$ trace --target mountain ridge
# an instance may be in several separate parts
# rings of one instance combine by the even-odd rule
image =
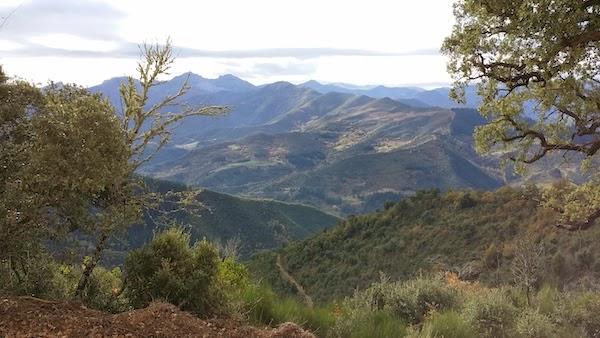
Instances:
[[[171,180],[246,197],[267,198],[310,205],[338,215],[346,215],[375,210],[387,200],[397,200],[424,188],[437,188],[445,190],[453,188],[492,189],[509,182],[504,171],[497,169],[499,158],[479,156],[473,149],[472,129],[485,122],[475,110],[467,108],[444,108],[434,102],[447,100],[447,88],[428,91],[411,89],[419,95],[432,96],[432,104],[414,106],[387,96],[379,97],[338,92],[320,93],[314,89],[281,81],[240,91],[226,89],[213,92],[192,89],[183,99],[190,106],[225,105],[233,109],[228,115],[216,118],[192,117],[172,132],[172,144],[141,170],[144,175]],[[175,86],[166,82],[163,92],[158,85],[152,95],[168,95]],[[237,83],[233,76],[225,76]],[[204,81],[199,75],[195,80]]]

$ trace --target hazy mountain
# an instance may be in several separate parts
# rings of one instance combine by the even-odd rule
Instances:
[[[391,97],[389,98],[400,99],[414,98],[419,93],[425,91],[424,89],[416,87],[397,87],[375,86],[367,88],[354,86],[345,84],[322,84],[315,80],[311,80],[301,84],[298,86],[310,88],[324,94],[332,92],[348,93],[349,94],[370,96],[376,98]]]
[[[186,80],[191,89],[181,100],[186,102],[193,96],[203,95],[207,96],[214,93],[223,92],[240,93],[254,90],[256,87],[250,83],[239,78],[229,74],[221,76],[215,79],[208,79],[193,73],[189,72],[174,77],[170,80],[164,81],[159,85],[152,88],[150,92],[150,103],[166,96],[175,94],[179,90]],[[90,91],[104,94],[117,108],[120,108],[119,91],[119,85],[127,81],[127,77],[116,77],[107,80],[98,85],[89,88]]]
[[[230,114],[217,118],[196,117],[179,125],[173,135],[172,144],[141,170],[144,174],[233,194],[303,203],[339,214],[351,214],[377,209],[385,200],[396,200],[424,188],[450,189],[455,188],[493,189],[505,183],[508,177],[498,168],[496,159],[475,155],[471,134],[475,126],[484,122],[473,109],[444,109],[452,103],[447,97],[448,89],[424,90],[413,88],[374,87],[369,89],[349,88],[338,85],[322,85],[353,91],[366,91],[382,95],[393,92],[416,95],[417,99],[395,100],[388,97],[378,97],[333,91],[322,93],[307,86],[281,82],[255,87],[231,75],[209,80],[193,74],[184,74],[155,87],[152,96],[171,94],[187,77],[192,88],[184,99],[190,105],[226,105],[232,108]],[[93,89],[112,95],[118,79],[112,79]],[[422,104],[406,104],[407,100],[426,101]],[[322,91],[315,81],[307,83]],[[469,88],[468,96],[475,93]]]
[[[428,90],[416,87],[395,87],[377,86],[369,88],[361,88],[343,84],[322,84],[314,80],[300,84],[299,86],[310,88],[320,93],[324,94],[332,92],[347,93],[357,95],[364,95],[376,98],[381,98],[388,97],[410,105],[416,107],[429,107],[434,106],[446,108],[463,107],[475,108],[479,105],[480,101],[475,92],[475,87],[468,87],[466,90],[466,105],[461,105],[451,100],[448,96],[450,88],[444,87]]]

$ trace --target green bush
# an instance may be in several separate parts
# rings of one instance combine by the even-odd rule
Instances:
[[[361,338],[365,337],[374,338],[393,338],[404,337],[407,333],[407,327],[405,322],[395,317],[393,313],[383,310],[369,311],[361,312],[360,315],[353,317],[351,321],[344,321],[342,326],[339,321],[329,335],[333,337],[348,338]]]
[[[219,264],[220,260],[216,248],[205,240],[197,242],[194,246],[190,246],[190,236],[177,229],[170,229],[156,235],[151,243],[139,249],[132,251],[127,257],[124,265],[126,284],[125,294],[135,308],[145,307],[153,300],[161,299],[202,316],[221,312],[224,308],[224,295],[222,289],[218,287]]]
[[[288,299],[278,300],[274,303],[273,314],[273,323],[277,324],[285,322],[294,322],[311,331],[324,337],[326,334],[334,324],[335,320],[331,311],[331,310],[325,307],[315,307],[311,308],[301,303],[297,300],[289,297]]]
[[[332,312],[329,308],[323,307],[318,307],[310,308],[297,300],[292,298],[281,299],[276,296],[270,288],[264,285],[250,285],[243,291],[242,296],[244,307],[243,312],[251,323],[258,325],[277,325],[286,322],[294,322],[311,331],[323,336],[327,333],[334,324],[335,320]]]
[[[360,327],[358,323],[362,323],[367,326],[379,320],[384,320],[385,327],[392,328],[405,327],[407,323],[418,324],[422,322],[428,313],[451,309],[459,306],[459,296],[456,290],[450,287],[439,277],[420,277],[402,282],[392,282],[383,275],[381,280],[362,291],[355,292],[354,296],[346,299],[341,305],[340,311],[341,315],[337,318],[334,331],[340,336],[344,337]],[[383,329],[382,336],[386,336],[387,329]],[[390,314],[393,319],[388,319]]]
[[[600,316],[598,315],[600,312],[600,294],[592,292],[585,292],[578,295],[568,304],[567,315],[571,323],[579,326],[583,328],[588,337],[592,338],[596,338],[600,337]]]
[[[270,288],[260,284],[258,285],[251,285],[242,291],[241,299],[243,304],[243,313],[251,324],[264,324],[269,325],[273,324],[274,319],[274,305],[276,298],[276,296]]]
[[[561,301],[561,294],[556,288],[549,285],[544,285],[538,292],[535,298],[535,303],[540,313],[550,316],[554,314],[556,311],[560,301]]]
[[[556,337],[556,329],[550,318],[536,310],[531,309],[527,309],[520,314],[515,323],[515,330],[518,335],[523,338],[551,338]]]
[[[122,293],[122,276],[120,268],[115,268],[112,270],[108,270],[102,267],[96,267],[91,275],[82,300],[86,306],[96,309],[113,313],[116,313],[126,311],[129,307],[129,303]]]
[[[508,298],[502,290],[496,289],[491,289],[479,294],[474,294],[464,303],[463,314],[464,318],[471,323],[481,337],[497,338],[508,337],[512,337],[512,328],[517,309]]]
[[[388,283],[378,283],[373,286],[371,290],[372,304],[383,308],[388,309],[398,317],[408,322],[415,323],[422,322],[426,314],[432,311],[440,311],[454,308],[458,305],[459,299],[456,290],[450,287],[439,277],[419,277],[404,282]]]
[[[8,262],[2,262],[5,264],[0,264],[0,293],[20,296],[25,295],[51,299],[66,299],[72,297],[77,282],[82,270],[66,265],[59,264],[46,254],[25,259],[20,261],[21,272],[13,270]]]
[[[414,337],[425,338],[430,338],[476,338],[477,335],[472,325],[457,313],[453,311],[448,311],[434,314],[429,319],[425,321],[420,332]]]

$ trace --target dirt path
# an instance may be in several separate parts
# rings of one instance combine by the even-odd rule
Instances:
[[[278,268],[283,279],[293,285],[297,292],[304,300],[304,301],[308,307],[312,308],[314,304],[312,299],[305,291],[301,284],[298,283],[285,268],[285,264],[283,262],[282,256],[278,253],[276,264]]]

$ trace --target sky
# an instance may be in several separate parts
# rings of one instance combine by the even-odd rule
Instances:
[[[91,86],[114,76],[134,75],[140,43],[162,43],[169,37],[175,47],[176,61],[170,75],[191,71],[209,78],[230,73],[256,84],[284,81],[299,83],[312,79],[327,83],[343,82],[359,85],[376,85],[438,87],[450,83],[450,78],[446,71],[446,58],[438,53],[442,41],[450,32],[453,23],[452,0],[301,0],[167,0],[0,0],[0,63],[8,74],[36,83],[61,82]]]

